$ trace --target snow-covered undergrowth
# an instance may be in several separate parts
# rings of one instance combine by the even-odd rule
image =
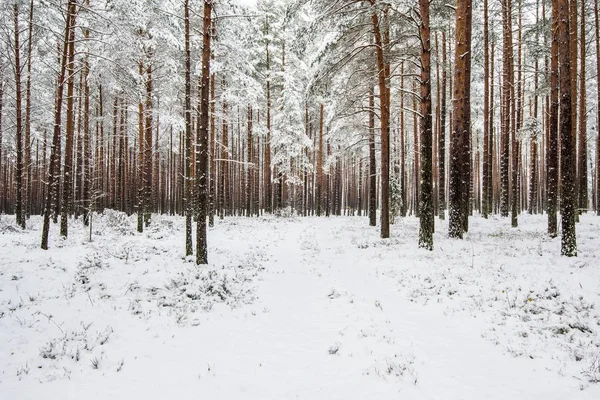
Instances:
[[[16,367],[15,371],[4,369],[0,381],[15,373],[19,380],[29,375],[41,382],[70,377],[73,370],[85,368],[98,369],[106,363],[117,372],[123,367],[124,359],[108,345],[114,337],[123,333],[120,324],[129,330],[138,320],[147,321],[137,325],[149,325],[148,321],[155,318],[165,323],[197,325],[199,320],[195,315],[209,311],[219,305],[232,309],[251,303],[255,297],[256,281],[267,257],[258,244],[245,252],[235,248],[215,248],[212,255],[213,263],[201,268],[195,265],[193,257],[183,258],[181,249],[183,245],[180,222],[173,218],[156,216],[144,234],[135,233],[136,219],[121,213],[109,211],[93,220],[93,241],[89,243],[88,232],[83,227],[73,226],[67,240],[52,235],[52,250],[46,252],[38,249],[41,220],[33,217],[26,232],[16,229],[6,215],[0,219],[0,240],[2,249],[0,277],[0,337],[7,344],[0,353],[0,358]]]
[[[109,211],[93,220],[92,243],[87,229],[74,221],[68,239],[60,239],[53,226],[50,251],[39,250],[41,220],[34,216],[25,232],[16,229],[11,216],[0,216],[0,357],[0,398],[162,398],[176,395],[226,399],[303,398],[314,399],[413,398],[417,399],[598,398],[600,389],[600,218],[585,214],[578,225],[579,258],[560,258],[560,238],[550,240],[545,233],[545,216],[521,216],[519,229],[510,228],[508,219],[472,217],[469,234],[461,241],[446,238],[447,224],[436,220],[435,251],[417,249],[418,219],[397,219],[390,239],[382,240],[364,217],[303,218],[284,216],[217,220],[209,232],[209,265],[200,267],[184,255],[183,218],[156,215],[143,234],[137,234],[135,217]]]

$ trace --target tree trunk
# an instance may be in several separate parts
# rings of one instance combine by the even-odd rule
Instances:
[[[153,134],[153,101],[152,97],[153,93],[153,79],[152,74],[153,70],[152,61],[152,50],[147,51],[148,64],[146,68],[146,75],[145,86],[146,90],[145,109],[145,127],[144,166],[144,222],[146,227],[149,227],[151,214],[153,207],[152,185],[153,179]]]
[[[376,48],[380,105],[381,145],[381,238],[388,238],[390,233],[389,228],[389,137],[390,100],[389,73],[390,70],[388,57],[389,37],[388,5],[386,5],[383,12],[382,25],[380,25],[380,19],[377,13],[374,12],[371,17],[374,30]]]
[[[191,137],[192,133],[191,106],[191,61],[190,38],[190,27],[189,4],[189,0],[185,0],[184,5],[184,29],[185,51],[185,143],[185,155],[186,159],[185,168],[185,193],[186,197],[185,202],[186,206],[185,225],[185,255],[189,256],[193,254],[192,231],[192,198],[191,163]]]
[[[470,95],[469,90],[470,74],[470,55],[470,43],[472,19],[472,0],[458,0],[456,11],[456,39],[455,50],[453,111],[452,124],[452,132],[450,154],[450,206],[449,237],[462,239],[464,230],[464,201],[468,196],[468,192],[464,194],[465,184],[468,178],[464,173],[463,163],[470,164],[469,156],[466,145],[470,131]]]
[[[54,116],[53,138],[50,159],[50,163],[47,180],[47,192],[44,213],[41,248],[47,251],[48,247],[50,215],[56,205],[52,202],[58,201],[57,190],[59,179],[61,130],[62,124],[62,105],[64,84],[66,72],[67,59],[70,43],[74,41],[74,29],[76,14],[76,0],[69,0],[68,9],[68,14],[66,20],[60,71],[57,82],[56,105]]]
[[[208,169],[209,144],[208,137],[209,109],[210,62],[211,48],[212,12],[212,0],[204,0],[203,33],[203,41],[201,65],[202,67],[201,86],[200,121],[199,134],[197,138],[198,144],[198,151],[196,179],[196,189],[198,201],[198,212],[196,222],[196,264],[208,264],[207,236],[206,220],[208,205],[208,182],[209,184]]]
[[[500,158],[501,162],[500,171],[501,175],[500,179],[501,183],[501,215],[508,218],[510,203],[510,148],[511,126],[511,109],[513,104],[513,100],[511,95],[513,66],[512,59],[512,53],[513,49],[512,44],[512,5],[511,0],[502,0],[503,42],[503,63],[501,113],[501,153]]]
[[[265,146],[265,155],[264,178],[265,190],[264,188],[265,203],[264,207],[266,212],[273,213],[272,175],[271,156],[271,96],[270,58],[269,41],[267,38],[266,43],[266,71],[267,75],[266,82],[266,91],[267,105],[266,118],[267,136]],[[269,22],[267,16],[266,25],[266,35],[269,36]]]
[[[73,25],[68,48],[68,62],[66,71],[67,75],[67,98],[66,121],[66,140],[65,147],[64,170],[60,231],[61,236],[68,237],[68,216],[72,209],[73,193],[72,189],[73,183],[73,178],[72,174],[73,170],[74,129],[75,128],[74,113],[74,82],[75,60],[75,28]]]
[[[561,150],[560,157],[561,179],[561,219],[562,225],[561,254],[565,256],[577,256],[577,251],[575,225],[576,198],[575,185],[575,153],[574,138],[572,134],[572,81],[569,33],[569,13],[567,0],[556,0],[558,7],[558,22],[560,73],[560,136]]]
[[[588,184],[587,161],[587,123],[586,94],[586,38],[585,1],[581,1],[580,58],[581,60],[580,75],[580,93],[579,116],[579,138],[577,159],[579,164],[578,169],[578,206],[579,212],[585,212],[588,208]]]
[[[25,219],[23,203],[23,192],[27,190],[23,186],[25,170],[23,163],[22,110],[21,66],[20,53],[20,38],[19,15],[19,7],[16,1],[13,6],[14,24],[14,41],[15,63],[15,93],[16,133],[15,137],[16,143],[16,201],[15,205],[16,223],[23,229],[25,229]]]
[[[376,226],[376,208],[377,210],[376,201],[376,192],[377,178],[375,144],[375,126],[374,93],[374,89],[371,85],[369,89],[369,186],[369,197],[368,202],[369,224],[371,226]]]
[[[558,4],[560,0],[552,0],[552,31],[551,58],[551,82],[550,105],[550,115],[548,139],[547,162],[547,197],[548,219],[548,235],[553,238],[557,236],[557,219],[558,197],[558,123],[559,101],[559,25]]]
[[[434,221],[433,198],[432,155],[432,116],[431,93],[431,50],[429,16],[429,0],[419,0],[419,6],[421,18],[420,30],[421,54],[421,86],[420,90],[421,100],[421,105],[420,109],[421,115],[421,125],[420,129],[421,137],[420,143],[421,163],[421,187],[420,216],[419,246],[428,250],[433,250],[433,239]]]

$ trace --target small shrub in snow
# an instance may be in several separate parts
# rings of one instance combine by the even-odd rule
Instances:
[[[328,352],[330,355],[334,355],[338,353],[340,348],[339,342],[329,347]]]
[[[591,363],[588,368],[587,368],[582,371],[582,375],[586,377],[590,382],[595,383],[600,383],[600,351],[592,357]]]

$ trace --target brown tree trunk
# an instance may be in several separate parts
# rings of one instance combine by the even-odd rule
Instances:
[[[588,208],[588,184],[587,161],[587,120],[586,97],[586,36],[585,32],[586,28],[586,21],[585,16],[586,12],[584,0],[581,0],[581,7],[580,52],[581,65],[580,70],[580,93],[579,116],[579,136],[577,160],[578,160],[578,206],[579,212],[585,212]]]
[[[19,15],[19,7],[16,1],[13,6],[14,26],[15,79],[15,103],[16,133],[15,137],[16,143],[16,199],[15,207],[16,223],[23,229],[25,229],[25,220],[23,200],[23,194],[26,190],[23,185],[25,171],[23,157],[23,140],[22,135],[23,131],[22,120],[22,96],[21,79],[20,38]],[[27,182],[25,177],[25,183]]]
[[[24,185],[24,200],[23,198],[24,213],[28,219],[31,214],[32,200],[31,196],[32,188],[31,141],[31,67],[33,40],[33,21],[34,5],[33,0],[31,0],[29,10],[28,33],[27,64],[26,87],[25,127],[25,143],[24,176],[25,180]]]
[[[470,164],[468,148],[466,144],[470,133],[470,96],[469,85],[471,72],[470,57],[470,43],[472,19],[472,0],[458,0],[456,11],[456,34],[454,76],[454,97],[452,124],[452,132],[450,154],[450,210],[449,237],[462,239],[465,226],[464,225],[465,198],[468,199],[468,192],[464,194],[465,184],[468,180],[464,173],[464,164]]]
[[[370,85],[369,92],[369,182],[369,196],[368,203],[369,225],[372,226],[376,226],[376,196],[377,174],[376,165],[375,142],[375,131],[374,88]]]
[[[489,175],[488,171],[491,166],[490,160],[491,158],[490,150],[488,144],[490,140],[490,126],[489,122],[490,118],[489,91],[489,38],[488,15],[488,0],[484,0],[483,5],[484,20],[483,23],[484,59],[484,93],[483,116],[484,120],[483,133],[483,181],[482,212],[482,216],[487,219],[490,211],[490,207],[488,202],[489,198],[488,193],[490,189]]]
[[[561,181],[561,219],[562,225],[561,254],[565,256],[577,256],[577,251],[575,225],[576,199],[575,182],[575,142],[572,132],[572,80],[572,60],[570,51],[569,28],[569,13],[567,0],[556,0],[558,7],[558,28],[560,71],[560,139],[561,148],[560,157]]]
[[[185,221],[185,255],[189,256],[193,254],[192,231],[192,197],[191,164],[191,137],[192,133],[191,104],[191,61],[190,38],[190,27],[189,0],[185,0],[184,5],[184,30],[185,52],[185,120],[185,155],[186,159],[185,166],[185,197],[186,210]]]
[[[374,12],[371,17],[374,30],[376,48],[380,105],[381,145],[381,238],[388,238],[390,233],[389,228],[389,138],[390,98],[389,75],[390,68],[388,59],[389,35],[388,6],[384,7],[383,14],[383,18],[379,18],[378,14]],[[370,2],[374,5],[374,0]]]
[[[421,72],[420,81],[421,85],[420,89],[421,105],[420,109],[421,115],[420,123],[421,123],[420,131],[421,135],[420,145],[421,161],[421,184],[420,219],[419,246],[428,250],[433,250],[434,211],[433,206],[432,147],[433,138],[432,127],[431,82],[431,49],[429,19],[429,0],[419,0],[419,6],[421,18],[420,30],[421,54]]]
[[[58,198],[56,194],[58,191],[60,160],[60,142],[62,122],[62,105],[64,84],[66,72],[67,59],[70,43],[74,41],[74,29],[76,14],[76,0],[69,0],[68,9],[68,14],[66,20],[60,71],[57,82],[56,105],[54,119],[53,136],[50,159],[50,163],[47,180],[47,192],[44,213],[41,248],[47,250],[48,246],[50,215]]]
[[[92,171],[91,137],[90,124],[90,98],[89,77],[90,67],[88,57],[86,54],[83,69],[83,76],[84,104],[83,117],[84,149],[84,155],[83,188],[82,192],[83,202],[83,222],[85,226],[89,226],[90,215],[93,205],[90,192]],[[84,29],[84,36],[86,40],[89,40],[89,29]],[[86,0],[85,4],[89,7],[89,0]]]
[[[547,186],[548,230],[549,237],[557,237],[557,231],[558,186],[558,124],[559,102],[559,20],[558,8],[560,0],[552,0],[552,33],[551,56],[551,82],[550,105],[550,116],[548,138],[547,161]]]
[[[208,133],[209,113],[210,60],[211,52],[212,8],[212,0],[204,0],[203,33],[203,46],[201,63],[202,69],[201,82],[200,125],[197,138],[198,150],[198,155],[196,167],[196,192],[198,200],[198,211],[196,223],[196,263],[199,265],[208,263],[206,219],[208,208],[208,197],[209,171],[208,167],[209,147]]]
[[[503,63],[501,113],[501,154],[500,158],[501,162],[500,171],[501,175],[500,179],[501,183],[501,215],[508,218],[510,203],[510,149],[511,127],[511,110],[513,106],[512,90],[513,82],[512,78],[513,74],[512,17],[512,4],[511,0],[502,0],[503,50]]]
[[[74,82],[75,60],[75,27],[73,26],[68,48],[68,62],[66,71],[67,75],[67,98],[66,121],[66,140],[65,147],[64,170],[60,231],[61,236],[67,237],[68,233],[68,217],[72,209],[73,193],[72,189],[73,183],[73,178],[72,174],[73,170],[74,129]]]
[[[271,87],[270,82],[271,78],[270,73],[270,58],[269,41],[267,38],[266,43],[266,68],[267,72],[266,87],[267,109],[266,114],[266,120],[267,134],[265,146],[265,155],[264,162],[265,160],[264,173],[264,183],[265,187],[264,192],[265,201],[264,208],[266,212],[273,213],[272,175],[271,156]],[[269,35],[269,22],[267,16],[266,25],[266,34]]]
[[[146,89],[145,110],[145,127],[144,166],[144,220],[146,227],[150,225],[151,212],[153,208],[153,195],[152,191],[153,173],[153,98],[153,80],[152,51],[147,51],[147,56],[148,64],[146,68],[146,79],[145,83]]]

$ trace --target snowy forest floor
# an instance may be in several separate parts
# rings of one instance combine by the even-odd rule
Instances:
[[[417,249],[418,219],[399,219],[392,228],[392,238],[380,240],[378,228],[368,227],[366,218],[350,217],[310,218],[227,218],[209,230],[209,266],[200,267],[182,257],[184,247],[183,218],[156,216],[144,234],[135,233],[136,219],[111,211],[94,219],[93,242],[88,242],[88,231],[79,223],[71,223],[69,239],[59,240],[56,226],[52,226],[51,251],[39,250],[41,219],[33,216],[25,233],[15,228],[12,216],[0,216],[0,399],[151,399],[172,398],[249,399],[600,399],[600,350],[600,218],[585,214],[578,225],[579,258],[560,258],[560,238],[549,240],[545,234],[546,217],[521,215],[519,229],[511,229],[509,219],[474,217],[465,241],[447,239],[447,224],[437,220],[434,252]]]

